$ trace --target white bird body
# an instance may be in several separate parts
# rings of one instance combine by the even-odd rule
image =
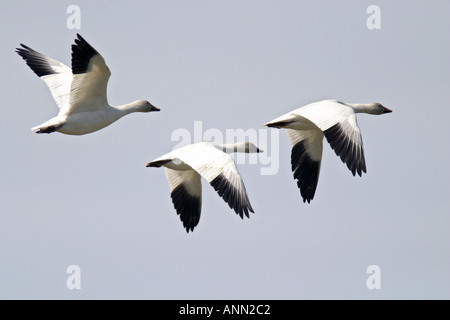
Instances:
[[[136,103],[132,103],[127,105],[116,107],[108,105],[102,109],[90,111],[75,112],[68,114],[62,109],[57,116],[35,127],[31,128],[32,131],[40,130],[44,130],[47,128],[58,128],[55,131],[65,134],[74,135],[81,135],[91,133],[99,130],[111,124],[126,115],[133,112],[139,112],[140,106]]]
[[[127,114],[134,112],[142,112],[159,111],[159,109],[153,106],[148,101],[140,100],[117,107],[109,105],[107,98],[107,84],[111,73],[102,56],[88,43],[79,34],[72,48],[72,69],[62,63],[46,56],[22,44],[22,48],[18,48],[17,52],[26,62],[29,67],[47,84],[54,99],[60,110],[57,116],[31,129],[33,131],[38,130],[37,133],[50,133],[55,131],[66,134],[75,135],[81,135],[97,131],[109,125]]]
[[[345,103],[335,100],[324,100],[309,104],[285,114],[265,124],[266,127],[285,128],[292,147],[291,160],[292,169],[304,202],[312,200],[317,186],[320,169],[323,147],[322,143],[324,135],[335,152],[347,166],[354,176],[357,172],[361,176],[366,170],[362,139],[356,118],[356,113],[380,114],[393,112],[378,103],[360,104],[353,104]]]
[[[244,184],[233,160],[231,156],[226,153],[235,152],[243,152],[247,153],[260,152],[262,151],[249,142],[235,144],[219,145],[209,142],[203,142],[199,143],[191,144],[168,153],[146,164],[147,167],[159,167],[164,166],[168,182],[171,189],[171,197],[176,210],[187,232],[192,231],[199,221],[201,209],[201,177],[204,177],[215,189],[218,193],[242,219],[244,215],[249,217],[249,211],[253,213],[246,191]]]

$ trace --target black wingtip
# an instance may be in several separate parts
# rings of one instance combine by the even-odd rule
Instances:
[[[316,161],[312,160],[306,150],[304,142],[301,141],[294,145],[291,152],[291,163],[293,175],[297,181],[297,185],[300,190],[301,195],[304,203],[308,202],[309,203],[314,197],[318,183],[319,176],[320,170],[320,161]]]
[[[21,48],[16,48],[16,53],[21,56],[26,63],[38,77],[40,77],[52,74],[56,74],[56,73],[49,64],[48,59],[46,56],[21,43],[20,44]]]
[[[186,231],[189,232],[189,231],[193,232],[195,227],[198,225],[200,219],[201,209],[201,199],[197,197],[190,195],[186,188],[182,183],[171,192],[171,196],[174,207],[181,220]]]
[[[365,172],[366,166],[365,162],[364,151],[362,147],[362,140],[360,145],[358,145],[349,138],[345,133],[340,123],[338,123],[324,131],[324,135],[332,148],[343,163],[345,163],[354,176],[356,175],[356,171],[360,175]],[[359,153],[354,151],[359,149]]]
[[[244,195],[238,193],[236,189],[228,180],[225,176],[221,173],[210,182],[211,185],[229,206],[232,209],[243,219],[244,215],[248,218],[250,218],[249,211],[254,213],[253,209],[250,204],[250,202],[246,194]],[[245,187],[244,190],[245,193]]]
[[[92,57],[98,54],[97,50],[92,47],[81,35],[77,33],[77,38],[73,41],[76,43],[72,45],[72,70],[73,74],[79,74],[86,73],[88,70],[89,63]]]
[[[34,50],[27,46],[21,43],[18,44],[23,48],[18,48],[17,47],[15,52],[23,51],[25,49],[29,51],[34,51]]]

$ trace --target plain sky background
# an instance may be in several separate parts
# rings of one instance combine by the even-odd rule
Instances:
[[[1,51],[0,146],[0,299],[450,299],[450,173],[449,130],[450,74],[450,1],[149,1],[4,1],[0,2]],[[170,140],[175,129],[193,130],[194,121],[202,121],[203,129],[260,129],[262,124],[307,103],[330,98],[351,102],[380,102],[394,112],[383,116],[357,115],[363,136],[368,174],[355,178],[325,142],[320,179],[314,201],[304,205],[290,168],[290,146],[285,132],[280,130],[276,145],[279,169],[275,175],[260,175],[261,164],[238,164],[255,212],[250,219],[241,220],[203,179],[202,218],[193,233],[186,234],[172,204],[163,169],[145,168],[145,163],[167,153],[179,142]],[[108,89],[109,103],[117,105],[144,98],[161,108],[160,113],[132,114],[102,130],[85,136],[37,135],[29,129],[53,117],[58,111],[46,86],[14,51],[21,42],[70,66],[70,47],[78,31],[103,56],[112,72]],[[366,8],[373,3],[381,8],[381,30],[368,30]],[[81,8],[81,30],[69,30],[66,25],[68,6],[74,4]],[[66,285],[68,265],[81,267],[81,290],[69,290]],[[381,268],[381,290],[369,290],[366,284],[370,264]],[[261,145],[268,153],[276,147]]]

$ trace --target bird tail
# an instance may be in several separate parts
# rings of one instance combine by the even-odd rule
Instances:
[[[146,164],[146,167],[160,167],[167,163],[173,161],[170,159],[166,160],[159,160],[150,162]]]

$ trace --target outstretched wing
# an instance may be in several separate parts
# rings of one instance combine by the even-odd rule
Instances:
[[[302,130],[286,129],[286,131],[292,146],[291,157],[291,164],[294,177],[297,181],[298,186],[304,202],[310,202],[314,197],[318,182],[321,164],[323,146],[322,141],[324,136],[321,130],[318,128],[315,130]]]
[[[350,118],[334,125],[324,131],[325,137],[335,152],[347,166],[354,176],[358,173],[359,176],[367,172],[362,139],[359,129],[356,123],[356,118],[354,114]]]
[[[232,209],[242,218],[244,215],[249,218],[249,212],[254,212],[249,200],[243,181],[231,156],[209,144],[194,144],[184,148],[183,153],[178,154],[179,158],[195,170],[208,181],[217,192]]]
[[[69,107],[66,111],[67,114],[90,111],[102,110],[108,106],[107,97],[107,84],[111,73],[102,56],[83,38],[77,33],[77,38],[72,46],[72,65],[73,79],[70,91],[70,102]]]
[[[354,176],[357,172],[360,177],[362,172],[366,172],[366,167],[361,134],[357,123],[356,116],[353,109],[345,104],[334,100],[323,101],[318,104],[314,103],[298,109],[292,112],[306,118],[312,122],[322,130],[327,140],[335,152],[347,166]]]
[[[53,98],[60,109],[68,108],[69,104],[72,79],[73,78],[72,71],[69,67],[58,61],[42,54],[21,43],[22,48],[17,48],[16,51],[25,61],[30,68],[46,83],[49,88]]]
[[[166,167],[165,171],[168,182],[171,189],[171,196],[173,204],[187,232],[192,231],[199,223],[201,211],[201,194],[202,190],[201,185],[201,177],[196,171],[192,170],[181,171],[170,169]]]

